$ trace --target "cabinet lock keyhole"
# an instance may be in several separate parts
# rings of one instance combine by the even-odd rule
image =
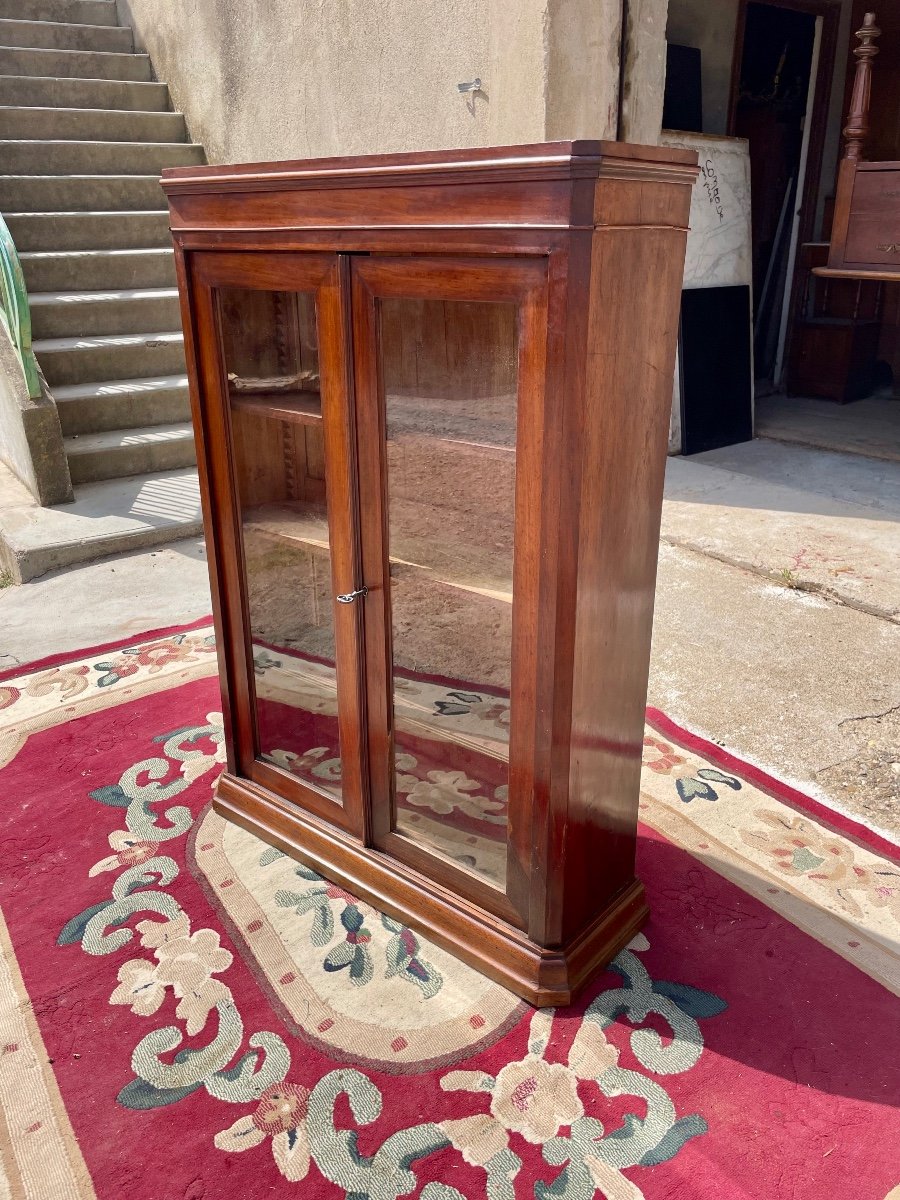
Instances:
[[[364,584],[362,587],[351,592],[337,595],[336,599],[339,603],[346,604],[351,604],[359,597],[365,597],[368,593],[368,587]]]

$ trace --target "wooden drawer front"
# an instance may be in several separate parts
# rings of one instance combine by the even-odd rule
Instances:
[[[900,267],[900,168],[893,164],[891,169],[859,169],[856,174],[844,259],[846,263],[866,263]]]

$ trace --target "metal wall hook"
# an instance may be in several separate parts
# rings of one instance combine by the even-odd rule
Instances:
[[[473,117],[476,111],[476,98],[480,96],[483,100],[487,100],[487,96],[482,87],[482,81],[479,76],[473,80],[466,82],[461,82],[457,84],[458,92],[465,97],[466,108]]]

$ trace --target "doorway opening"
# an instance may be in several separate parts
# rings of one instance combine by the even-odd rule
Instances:
[[[813,12],[756,0],[748,0],[744,13],[744,26],[732,113],[732,134],[748,139],[751,177],[752,255],[754,311],[754,372],[757,395],[769,394],[778,384],[789,313],[791,284],[806,180],[822,19]]]

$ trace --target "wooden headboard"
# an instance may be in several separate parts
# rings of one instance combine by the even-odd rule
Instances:
[[[900,279],[900,161],[869,162],[863,156],[869,125],[872,61],[878,52],[876,41],[881,34],[874,13],[867,13],[856,36],[860,43],[853,52],[857,60],[848,116],[843,132],[845,140],[844,151],[840,164],[835,199],[833,229],[826,271],[850,272],[855,276],[870,274],[876,278]]]

